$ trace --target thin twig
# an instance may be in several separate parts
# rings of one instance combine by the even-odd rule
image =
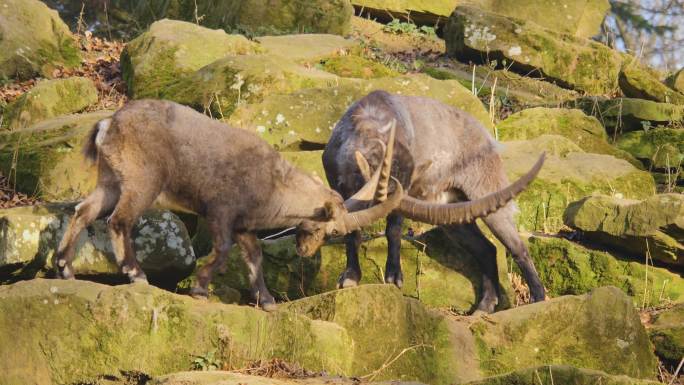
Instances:
[[[400,358],[404,354],[412,350],[417,349],[421,347],[429,347],[434,349],[434,346],[430,345],[422,344],[411,346],[402,350],[398,355],[393,358],[386,361],[381,367],[370,373],[366,375],[359,377],[359,378],[364,380],[367,379],[372,382],[376,376],[386,369]]]

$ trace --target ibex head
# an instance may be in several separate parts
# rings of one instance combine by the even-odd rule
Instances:
[[[317,218],[305,220],[297,227],[296,236],[297,251],[300,256],[311,256],[322,246],[328,236],[340,236],[358,230],[387,215],[399,205],[403,196],[403,189],[400,183],[390,176],[390,172],[393,153],[396,124],[392,121],[387,145],[378,139],[377,143],[381,148],[383,155],[383,161],[361,190],[345,201],[337,195],[339,199],[326,203],[324,207],[320,209]],[[392,194],[388,196],[390,179],[395,185]],[[364,158],[359,151],[355,156]]]

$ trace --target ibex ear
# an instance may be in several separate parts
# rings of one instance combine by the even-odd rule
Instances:
[[[316,210],[316,212],[314,220],[325,222],[333,220],[339,213],[339,207],[333,201],[329,201],[324,204],[324,206]]]
[[[432,161],[428,161],[414,169],[411,178],[411,184],[420,179],[425,172],[432,166]]]
[[[355,157],[357,165],[359,168],[362,176],[365,182],[368,182],[371,178],[371,172],[370,167],[366,158],[358,151],[355,152]]]

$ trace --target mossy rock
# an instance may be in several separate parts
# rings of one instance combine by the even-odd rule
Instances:
[[[475,89],[478,97],[490,96],[495,79],[498,85],[495,90],[497,98],[515,111],[538,106],[559,105],[576,99],[580,96],[577,92],[563,88],[546,81],[520,75],[511,71],[494,69],[488,66],[472,66],[452,60],[447,67],[434,67],[427,65],[420,70],[426,74],[434,78],[442,80],[457,80],[468,89],[473,89],[473,67],[475,72]]]
[[[655,379],[657,363],[647,334],[632,303],[632,299],[615,287],[602,287],[582,296],[565,296],[493,314],[471,323],[470,329],[475,337],[481,368],[485,376],[499,375],[520,369],[552,364],[561,364],[597,370],[616,375],[625,375],[640,379]]]
[[[684,163],[684,130],[680,129],[655,128],[647,131],[639,131],[629,132],[620,136],[616,144],[621,149],[628,152],[645,164],[646,166],[660,170],[677,169]]]
[[[127,84],[129,95],[135,98],[142,98],[149,97],[158,98],[162,90],[182,76],[193,72],[225,56],[253,53],[260,51],[258,44],[251,42],[241,35],[228,35],[224,31],[205,28],[192,23],[174,20],[162,20],[154,23],[150,26],[149,30],[127,44],[122,56],[122,65],[123,77]]]
[[[503,141],[532,139],[541,135],[548,134],[563,136],[576,143],[584,152],[610,155],[626,160],[635,165],[641,167],[640,163],[627,152],[616,148],[608,143],[608,137],[604,128],[596,118],[586,115],[580,110],[574,109],[552,108],[538,107],[521,111],[511,115],[497,125],[498,138]]]
[[[211,351],[221,367],[241,368],[253,360],[279,358],[315,371],[325,371],[332,374],[347,374],[352,367],[353,343],[346,330],[337,325],[283,312],[269,314],[255,308],[211,303],[173,294],[147,285],[125,285],[112,287],[85,281],[72,281],[36,279],[0,287],[0,340],[13,342],[0,344],[0,382],[9,385],[32,383],[53,384],[89,383],[105,376],[117,375],[121,372],[134,371],[156,376],[189,369],[198,357],[207,357]]]
[[[315,0],[311,1],[295,0],[225,0],[221,1],[209,0],[172,0],[168,1],[146,0],[111,0],[105,5],[97,1],[88,1],[82,15],[81,0],[45,0],[59,10],[65,20],[73,20],[74,29],[80,16],[89,29],[101,36],[116,36],[125,41],[140,34],[152,23],[165,18],[190,22],[209,28],[242,33],[250,36],[295,33],[325,33],[343,35],[348,34],[353,10],[349,0]]]
[[[375,78],[399,76],[399,73],[378,62],[372,61],[363,57],[354,55],[341,55],[322,60],[321,68],[326,71],[337,75],[341,77],[358,78],[368,79]]]
[[[280,56],[269,54],[255,54],[253,55],[230,55],[217,60],[195,72],[182,77],[158,89],[158,97],[190,106],[201,111],[211,111],[213,116],[227,118],[243,104],[257,104],[269,95],[277,93],[288,93],[303,89],[319,87],[325,88],[340,84],[340,79],[333,74],[314,68],[308,68]]]
[[[99,111],[77,115],[66,115],[44,121],[30,127],[12,131],[0,133],[0,171],[5,175],[13,175],[16,179],[16,190],[24,193],[38,196],[46,200],[58,201],[63,200],[74,200],[84,197],[95,187],[96,168],[87,166],[81,152],[81,147],[91,128],[100,120],[111,116],[112,111]]]
[[[359,46],[359,42],[336,35],[326,34],[296,34],[292,35],[270,36],[263,36],[255,39],[266,53],[277,55],[298,62],[312,64],[324,58],[337,54],[355,49]]]
[[[657,73],[650,69],[643,66],[638,63],[636,58],[632,58],[622,69],[619,80],[620,87],[625,96],[633,98],[650,100],[658,102],[669,103],[680,105],[684,105],[684,94],[670,88],[660,81]]]
[[[73,37],[68,27],[59,17],[56,11],[49,9],[43,2],[36,0],[1,0],[0,5],[0,79],[16,78],[21,80],[31,78],[36,75],[51,76],[52,72],[57,66],[74,67],[80,64],[81,56]]]
[[[444,317],[427,310],[416,300],[404,298],[396,287],[389,285],[364,285],[356,288],[339,290],[280,305],[285,311],[323,321],[336,323],[346,329],[353,342],[354,350],[351,376],[361,376],[374,372],[404,349],[409,349],[384,370],[378,373],[376,380],[398,379],[403,381],[416,380],[432,384],[448,384],[460,377],[473,376],[477,368],[473,356],[469,354],[468,347],[457,350],[458,337],[452,337],[450,325]],[[461,336],[461,340],[468,340],[467,336]]]
[[[613,99],[599,98],[582,98],[568,104],[574,107],[584,110],[587,114],[595,116],[611,133],[643,130],[660,125],[668,125],[672,123],[684,122],[684,106],[679,106],[668,103],[660,103],[648,100],[629,98],[617,98]]]
[[[590,94],[609,94],[618,90],[618,76],[622,67],[623,59],[619,53],[601,44],[588,39],[583,39],[561,34],[541,28],[533,22],[504,16],[468,6],[458,6],[450,17],[444,32],[448,55],[456,58],[461,61],[473,61],[479,63],[495,60],[503,67],[505,61],[510,64],[512,70],[524,74],[536,69],[545,77],[565,87],[583,91]]]
[[[612,375],[625,375],[641,379],[655,379],[657,363],[648,337],[630,298],[618,289],[611,287],[598,288],[583,296],[567,296],[495,313],[486,317],[463,317],[456,319],[424,310],[418,301],[410,299],[402,299],[398,290],[390,285],[364,285],[356,288],[340,290],[298,300],[282,306],[288,310],[313,318],[336,323],[346,328],[354,342],[355,352],[352,373],[358,375],[371,372],[395,355],[397,350],[410,346],[432,345],[432,349],[413,348],[394,362],[377,379],[400,378],[406,380],[413,379],[434,384],[461,383],[537,366],[563,364],[603,371]]]
[[[437,308],[450,308],[463,313],[473,311],[480,299],[482,274],[476,256],[469,253],[465,247],[468,240],[467,235],[456,231],[451,237],[440,229],[433,229],[414,239],[406,237],[401,243],[402,269],[404,277],[403,294],[418,299],[428,307]],[[326,245],[312,258],[302,258],[297,255],[292,237],[279,240],[261,241],[265,280],[270,291],[280,299],[296,299],[335,290],[338,278],[345,268],[346,257],[344,244],[339,241]],[[373,284],[384,283],[384,268],[387,255],[387,243],[385,237],[376,237],[364,242],[359,251],[360,263],[363,274],[360,284]],[[210,288],[217,298],[221,299],[227,287],[242,292],[242,303],[251,302],[247,267],[242,261],[239,250],[235,247],[229,259],[229,271],[216,277]],[[499,302],[499,309],[509,308],[513,292],[508,283],[506,253],[501,246],[497,251],[497,256],[502,295]],[[201,233],[202,243],[195,243],[197,253],[209,252],[211,248],[206,246],[207,236]],[[191,288],[195,281],[194,275],[179,284],[180,289]],[[207,263],[208,257],[198,260],[197,269]],[[371,232],[371,236],[378,234]]]
[[[31,206],[0,210],[0,231],[3,235],[0,245],[0,282],[44,276],[53,269],[52,258],[64,234],[73,213],[73,205],[60,205],[53,204],[42,206]],[[150,210],[138,220],[133,231],[133,239],[136,258],[145,272],[151,279],[172,285],[189,274],[194,267],[195,257],[186,228],[178,217],[169,212]],[[101,280],[111,276],[120,276],[105,219],[94,222],[78,239],[76,249],[76,258],[73,265],[77,276],[99,276]]]
[[[7,106],[4,115],[4,122],[10,130],[23,128],[40,121],[52,118],[61,115],[79,112],[98,101],[98,92],[91,80],[83,77],[70,78],[40,81],[32,88]]]
[[[676,72],[672,75],[666,79],[666,84],[672,88],[674,90],[684,94],[684,69],[680,69],[680,70]]]
[[[353,378],[331,377],[327,375],[319,376],[314,376],[310,378],[275,378],[244,374],[235,372],[219,371],[190,371],[171,374],[154,378],[147,383],[149,385],[242,385],[246,384],[253,385],[354,385],[358,384],[358,380]],[[420,383],[412,382],[392,381],[391,385],[424,385]],[[364,384],[373,385],[385,385],[388,383],[368,382],[364,382]]]
[[[661,194],[639,201],[603,196],[591,196],[569,205],[564,217],[565,224],[582,232],[584,238],[588,241],[608,246],[643,261],[648,253],[652,259],[666,264],[684,266],[684,245],[680,242],[684,237],[684,194]]]
[[[663,359],[669,361],[674,364],[678,364],[679,360],[684,356],[684,304],[681,303],[670,308],[661,311],[656,314],[651,321],[651,325],[649,329],[649,333],[651,340],[655,347],[657,355]]]
[[[315,151],[284,152],[279,153],[288,161],[294,165],[299,169],[304,171],[321,180],[327,185],[327,180],[322,161],[322,150]]]
[[[418,24],[434,26],[444,22],[453,11],[455,6],[467,4],[477,8],[507,16],[531,21],[545,28],[565,34],[579,37],[590,38],[600,32],[600,27],[606,14],[610,8],[608,1],[604,0],[576,1],[528,1],[512,3],[504,0],[365,0],[352,0],[353,5],[380,20],[388,19],[388,14],[402,21],[408,19]]]
[[[656,385],[661,383],[654,381],[634,378],[622,375],[611,375],[601,371],[574,367],[565,365],[548,365],[532,368],[528,368],[501,375],[488,378],[468,383],[467,385],[507,385],[511,384],[520,385],[528,385],[551,384],[594,385],[598,384],[605,385]]]
[[[610,285],[617,287],[631,297],[636,306],[656,306],[673,301],[684,301],[684,278],[665,269],[651,266],[647,268],[640,262],[626,260],[602,251],[592,250],[562,238],[533,236],[528,239],[530,253],[540,277],[550,296],[573,295],[584,294],[598,287]]]
[[[405,95],[426,96],[461,109],[473,115],[486,127],[492,127],[487,112],[480,101],[458,82],[453,80],[437,80],[422,74],[397,77],[365,80],[355,79],[347,79],[336,87],[304,89],[290,94],[273,94],[258,103],[241,105],[230,117],[230,121],[237,126],[256,131],[266,140],[280,150],[297,150],[304,144],[325,145],[336,123],[348,108],[356,101],[372,91],[381,89],[393,93]]]
[[[556,135],[543,135],[531,140],[505,142],[502,154],[503,163],[510,180],[515,180],[525,174],[532,166],[542,151],[546,151],[547,156],[543,167],[535,180],[515,199],[521,211],[517,221],[521,231],[533,231],[555,232],[564,226],[563,215],[569,204],[588,195],[595,193],[611,194],[633,199],[643,199],[655,194],[655,183],[650,173],[638,169],[627,161],[609,155],[585,153],[572,141],[564,137]]]

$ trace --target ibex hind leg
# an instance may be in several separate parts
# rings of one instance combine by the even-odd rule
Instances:
[[[464,248],[472,255],[476,258],[482,274],[482,283],[479,302],[475,311],[490,313],[494,312],[495,308],[498,303],[500,288],[496,255],[496,247],[486,237],[479,228],[475,222],[461,225],[448,225],[444,227],[445,232],[452,242],[456,242]]]
[[[55,267],[57,276],[64,279],[74,279],[74,270],[72,264],[75,254],[76,242],[81,231],[96,219],[101,218],[111,213],[119,198],[119,190],[111,186],[99,185],[96,188],[86,199],[76,206],[75,214],[72,217],[64,235],[53,258],[53,263]]]
[[[190,295],[196,298],[205,298],[209,295],[208,288],[214,274],[218,271],[225,270],[227,261],[232,245],[232,218],[228,218],[228,216],[216,211],[212,210],[212,214],[207,217],[207,221],[212,238],[213,246],[213,256],[211,261],[198,270],[196,277],[197,281],[195,286],[190,291]]]
[[[276,310],[276,304],[275,300],[268,290],[264,281],[262,266],[262,259],[263,261],[262,251],[255,234],[247,232],[245,233],[236,233],[235,238],[242,251],[242,255],[249,270],[249,277],[252,295],[254,299],[262,309],[269,312]]]
[[[123,273],[127,275],[131,282],[136,283],[147,283],[147,278],[136,258],[131,237],[131,232],[134,225],[137,220],[142,214],[154,201],[158,194],[158,190],[154,189],[142,190],[144,191],[136,190],[122,186],[122,190],[121,195],[112,215],[108,218],[108,225],[116,260]]]
[[[512,213],[508,209],[504,208],[488,216],[484,220],[493,233],[504,245],[512,255],[513,259],[519,267],[530,290],[531,302],[543,301],[545,298],[545,290],[529,254],[529,250],[521,238],[516,228]]]

